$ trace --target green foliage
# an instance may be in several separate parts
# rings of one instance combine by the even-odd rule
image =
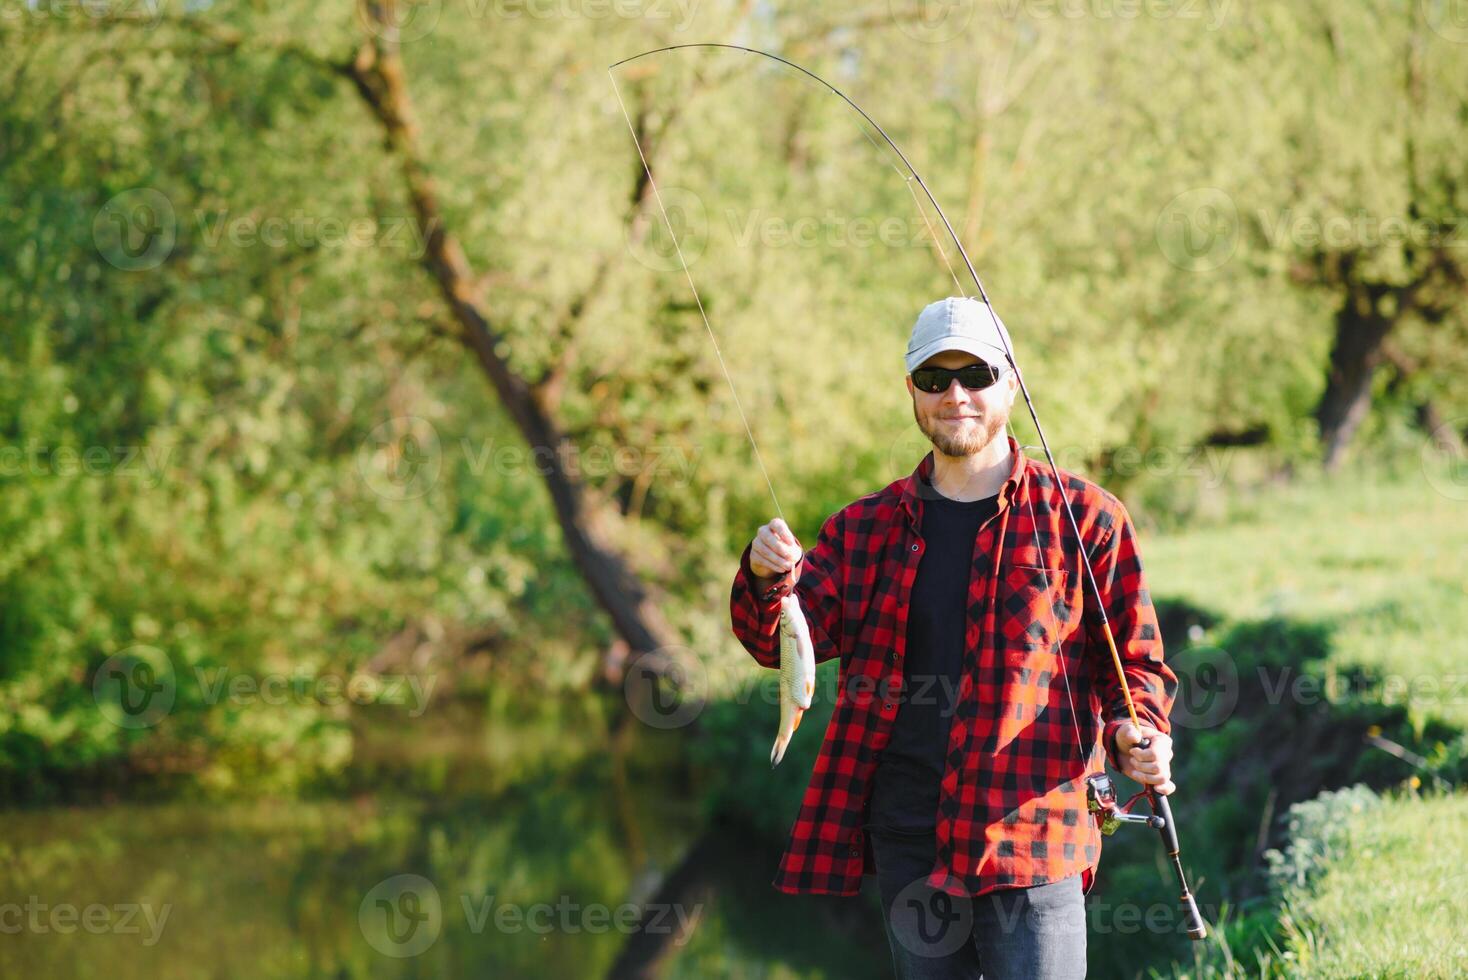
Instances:
[[[350,5],[222,3],[187,6],[145,24],[48,7],[0,25],[0,287],[0,448],[8,453],[0,484],[0,781],[17,792],[150,774],[225,791],[259,779],[286,787],[330,777],[347,753],[345,713],[309,703],[238,709],[205,698],[200,676],[350,676],[407,627],[492,626],[501,673],[536,691],[585,684],[613,630],[568,558],[535,467],[493,454],[524,447],[470,358],[447,337],[444,304],[419,264],[425,240],[381,131],[339,69],[363,36]],[[885,146],[805,77],[735,52],[675,52],[617,76],[679,222],[717,354],[655,212],[632,204],[639,164],[602,65],[651,44],[646,24],[620,17],[487,18],[482,5],[442,4],[430,30],[402,45],[424,159],[513,368],[530,378],[564,370],[554,417],[583,453],[635,450],[633,465],[584,468],[586,486],[628,518],[615,534],[639,572],[666,589],[669,615],[708,663],[719,663],[729,560],[772,509],[745,424],[797,531],[807,541],[829,512],[907,473],[927,447],[914,429],[898,366],[909,323],[924,302],[964,287],[959,262]],[[869,34],[834,29],[822,10],[760,13],[721,3],[698,10],[698,32],[784,51],[844,87],[888,127],[943,203],[1003,313],[1061,463],[1107,480],[1157,527],[1208,519],[1223,480],[1194,481],[1177,460],[1215,432],[1264,427],[1261,473],[1314,451],[1305,418],[1320,390],[1334,297],[1300,281],[1298,241],[1274,233],[1286,215],[1394,217],[1416,181],[1425,220],[1457,216],[1464,84],[1454,44],[1385,0],[1355,9],[1242,7],[1205,26],[1187,18],[1074,18],[978,8],[959,57],[881,11]],[[1460,316],[1400,338],[1417,370],[1384,394],[1371,444],[1412,448],[1407,409],[1427,399],[1459,415]],[[121,728],[100,717],[91,687],[107,663],[156,649],[182,682],[172,712],[148,728]],[[442,475],[420,496],[374,481],[369,451],[380,423],[413,418],[432,429]],[[1401,604],[1376,608],[1344,631],[1352,660],[1380,647],[1398,672],[1408,664],[1418,612]],[[1214,263],[1178,249],[1176,205],[1216,191],[1237,216]],[[1450,650],[1462,597],[1444,535],[1429,588],[1430,649]],[[1417,40],[1427,98],[1413,114],[1398,113],[1406,42]],[[1408,257],[1390,247],[1372,255],[1389,272]],[[1451,519],[1449,496],[1439,497],[1430,520]],[[1387,566],[1377,552],[1345,558]]]
[[[413,734],[415,793],[473,797],[461,812],[422,822],[325,805],[288,816],[227,810],[201,831],[183,811],[122,815],[137,826],[95,834],[41,812],[4,855],[16,890],[61,876],[105,898],[111,881],[167,879],[197,833],[222,843],[184,884],[162,881],[196,919],[240,922],[225,956],[276,950],[263,975],[308,963],[347,977],[382,969],[335,906],[396,866],[420,866],[465,895],[500,888],[529,902],[571,880],[611,902],[632,889],[630,867],[610,860],[624,831],[572,784],[594,764],[564,733],[618,710],[564,708],[560,692],[587,686],[613,630],[567,554],[540,477],[476,365],[451,338],[442,299],[420,266],[424,239],[381,131],[339,69],[363,39],[351,4],[189,3],[150,23],[96,16],[96,5],[36,4],[0,20],[0,690],[0,797],[373,789],[396,778],[348,705],[322,702],[320,682],[370,673],[395,638],[490,635],[485,733]],[[1336,223],[1373,277],[1399,284],[1420,256],[1380,231],[1403,219],[1445,232],[1463,223],[1468,75],[1442,5],[1375,0],[1356,4],[1227,4],[1217,24],[1184,17],[1068,17],[978,4],[960,41],[936,45],[887,5],[830,11],[701,4],[695,34],[737,38],[790,55],[844,87],[885,124],[943,203],[1006,321],[1059,461],[1123,494],[1142,525],[1153,592],[1208,610],[1206,640],[1228,651],[1241,676],[1350,682],[1318,711],[1267,701],[1257,687],[1221,725],[1183,732],[1179,808],[1203,901],[1227,912],[1197,975],[1452,973],[1463,955],[1431,913],[1464,911],[1441,856],[1463,852],[1461,798],[1391,798],[1357,814],[1333,796],[1295,807],[1277,893],[1251,893],[1271,758],[1308,785],[1401,782],[1407,764],[1360,748],[1368,725],[1426,758],[1422,779],[1462,780],[1468,710],[1452,699],[1468,617],[1462,456],[1423,444],[1425,403],[1459,431],[1468,412],[1461,296],[1440,321],[1403,323],[1362,432],[1360,463],[1326,480],[1309,463],[1337,293],[1320,274],[1311,226]],[[778,708],[726,630],[731,560],[772,509],[747,429],[795,530],[808,543],[826,514],[908,472],[928,447],[912,424],[899,364],[910,321],[925,302],[967,287],[961,264],[889,152],[808,78],[735,52],[677,52],[617,76],[681,231],[717,354],[656,213],[630,204],[640,171],[603,65],[691,28],[615,16],[488,17],[476,4],[429,4],[436,25],[403,47],[424,158],[512,367],[529,379],[563,370],[554,418],[582,453],[584,483],[627,520],[612,532],[705,666],[727,669],[688,740],[700,806],[782,843],[796,812],[832,705],[834,662],[783,764],[766,763]],[[721,965],[729,941],[798,948],[764,908],[717,919],[684,966]],[[1105,888],[1168,904],[1149,841],[1108,845]],[[172,680],[169,710],[136,725],[111,671]],[[380,453],[382,427],[417,438],[436,476],[416,488]],[[257,910],[256,851],[286,853],[263,887],[292,910],[294,947]],[[1180,955],[1180,939],[1097,946],[1103,973]],[[232,679],[280,678],[308,694],[276,704],[228,696]],[[441,945],[430,969],[482,965],[473,936]],[[675,770],[685,746],[675,739],[631,760],[643,773]],[[548,962],[532,943],[486,965],[521,973]],[[1301,763],[1291,736],[1349,735]],[[1253,429],[1265,442],[1251,451],[1200,445]],[[220,955],[201,930],[173,963]],[[634,451],[631,465],[595,466],[596,452]],[[160,845],[151,862],[128,862],[141,838]],[[1021,408],[1013,422],[1024,443],[1039,442]],[[483,833],[484,813],[518,814]]]
[[[834,659],[818,665],[815,696],[780,764],[772,769],[768,760],[779,716],[777,672],[761,669],[759,677],[742,686],[734,696],[709,702],[699,716],[698,736],[690,746],[690,763],[698,775],[703,811],[709,816],[736,820],[760,833],[766,840],[784,842],[794,822],[835,704],[838,664]]]
[[[405,624],[489,620],[508,645],[555,611],[568,636],[591,633],[590,601],[565,558],[534,472],[492,467],[492,452],[514,437],[503,417],[482,418],[483,379],[432,331],[434,293],[412,262],[422,236],[398,197],[395,167],[348,89],[294,55],[249,48],[213,57],[193,31],[160,26],[154,34],[40,19],[5,22],[0,45],[26,54],[0,71],[0,85],[27,85],[28,98],[3,100],[0,247],[17,261],[0,282],[0,528],[8,544],[0,565],[0,787],[24,796],[145,782],[222,792],[291,789],[335,774],[351,752],[344,705],[320,702],[321,685],[354,678]],[[170,710],[145,725],[120,724],[105,672],[146,648],[176,688]],[[377,426],[422,419],[442,473],[421,494],[376,468]],[[168,208],[174,240],[113,238],[111,202],[138,203]],[[276,704],[217,685],[237,677],[257,684],[276,679],[303,693]],[[316,26],[321,42],[350,37]]]
[[[1200,900],[1215,927],[1215,938],[1199,951],[1178,935],[1112,936],[1095,945],[1091,970],[1099,974],[1128,972],[1145,959],[1156,969],[1177,959],[1176,974],[1196,978],[1295,975],[1284,951],[1338,941],[1342,929],[1323,931],[1297,924],[1292,934],[1280,890],[1270,888],[1261,849],[1280,829],[1280,811],[1293,812],[1300,844],[1279,849],[1295,867],[1337,843],[1340,808],[1311,803],[1317,792],[1364,782],[1374,787],[1457,785],[1463,780],[1463,711],[1450,692],[1462,665],[1453,636],[1460,633],[1465,545],[1457,516],[1463,502],[1438,488],[1451,487],[1415,453],[1347,467],[1336,480],[1305,472],[1290,483],[1242,489],[1231,475],[1248,471],[1250,457],[1239,452],[1221,469],[1230,475],[1229,491],[1213,494],[1186,529],[1144,533],[1142,552],[1153,594],[1172,598],[1162,611],[1169,660],[1179,668],[1189,712],[1174,711],[1179,794],[1173,805],[1183,828],[1186,860]],[[1098,885],[1104,896],[1171,908],[1172,896],[1152,862],[1156,840],[1118,835],[1107,842]],[[1421,769],[1362,741],[1372,728],[1426,761]],[[1421,872],[1434,901],[1444,898],[1439,883],[1451,863],[1439,850]],[[1418,803],[1408,796],[1380,818],[1414,824]],[[1353,790],[1326,799],[1348,807],[1369,791]],[[1341,867],[1358,859],[1352,854],[1320,866]],[[1446,936],[1422,940],[1444,946]]]
[[[1225,923],[1225,932],[1190,969],[1177,969],[1173,976],[1198,978],[1393,977],[1443,977],[1460,975],[1468,965],[1468,952],[1456,927],[1466,907],[1461,873],[1442,857],[1464,846],[1468,797],[1462,793],[1430,796],[1402,795],[1380,796],[1358,784],[1294,805],[1289,812],[1289,836],[1283,849],[1268,853],[1275,909]]]
[[[1468,603],[1463,602],[1468,529],[1461,517],[1464,504],[1442,471],[1415,455],[1404,459],[1384,458],[1385,476],[1363,466],[1349,467],[1333,481],[1306,474],[1289,485],[1218,495],[1208,514],[1200,514],[1185,534],[1147,535],[1144,552],[1153,591],[1204,604],[1238,621],[1272,616],[1329,624],[1332,639],[1322,667],[1342,681],[1363,670],[1370,674],[1367,695],[1383,705],[1405,708],[1419,732],[1434,718],[1460,728],[1468,726],[1468,708],[1456,691],[1461,673],[1460,638],[1468,628]],[[1248,657],[1248,643],[1235,652]]]
[[[1293,805],[1288,814],[1288,844],[1281,850],[1271,850],[1265,853],[1271,878],[1277,886],[1286,889],[1301,889],[1312,882],[1328,868],[1344,859],[1349,854],[1349,833],[1351,828],[1363,822],[1381,818],[1376,809],[1381,805],[1381,798],[1365,785],[1358,785],[1324,792],[1314,799]]]

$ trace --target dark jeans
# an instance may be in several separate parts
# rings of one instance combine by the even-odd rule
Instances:
[[[905,834],[869,829],[895,977],[901,980],[945,980],[955,978],[1058,980],[1086,976],[1086,924],[1080,875],[1028,888],[1003,889],[973,897],[954,896],[928,887],[924,882],[936,860],[936,839],[933,832]]]

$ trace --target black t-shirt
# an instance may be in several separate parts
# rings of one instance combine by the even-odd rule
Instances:
[[[997,495],[963,503],[945,497],[925,484],[920,531],[925,546],[910,595],[902,694],[887,745],[882,749],[874,774],[868,821],[870,827],[913,832],[935,830],[941,780],[943,776],[951,721],[955,713],[963,660],[968,594],[976,538],[982,525],[998,511]]]

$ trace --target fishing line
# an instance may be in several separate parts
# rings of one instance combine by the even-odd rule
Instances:
[[[757,464],[766,483],[778,516],[785,522],[785,517],[771,478],[718,342],[655,178],[615,76],[615,69],[633,58],[627,58],[608,66],[608,76],[621,111],[627,124],[662,218],[691,291],[748,438]],[[921,182],[913,169],[905,172],[892,161],[890,150],[884,150],[858,122],[857,129],[901,179],[912,197],[933,244],[960,294],[966,295],[954,268],[912,185],[915,180]],[[855,109],[875,127],[875,122],[838,90],[823,79],[800,66],[774,55],[763,54],[811,77]],[[658,51],[673,50],[688,47],[719,47],[751,53],[762,54],[740,46],[717,44],[675,45]]]
[[[752,447],[755,458],[767,484],[778,516],[787,524],[769,473],[763,459],[729,371],[706,313],[705,308],[684,256],[682,248],[669,216],[636,130],[622,96],[613,71],[616,65],[608,67],[608,75],[635,144],[657,204],[694,297],[700,315],[714,348],[721,368]]]
[[[615,76],[615,68],[624,62],[618,62],[608,67],[608,76],[618,103],[633,139],[660,213],[693,296],[701,319],[713,346],[722,371],[778,515],[785,520],[779,500],[721,349],[669,215],[656,180]],[[997,319],[986,297],[974,298],[964,287],[913,186],[915,181],[922,184],[914,168],[905,172],[890,159],[890,152],[883,149],[859,123],[856,128],[903,181],[928,232],[929,238],[961,297],[981,301],[988,310],[1001,339],[1004,335],[997,330]],[[1054,651],[1058,662],[1076,737],[1077,749],[1089,763],[1089,753],[1085,752],[1072,690],[1062,651]],[[1044,577],[1046,602],[1049,603],[1050,581],[1038,535],[1038,524],[1035,514],[1032,495],[1026,495],[1035,544]],[[823,80],[797,65],[771,56],[819,81],[834,94],[856,107],[846,97]],[[1052,603],[1048,613],[1053,625],[1054,642],[1059,645],[1059,628]],[[1018,373],[1018,368],[1006,342],[1006,354],[1010,369]],[[1007,420],[1007,427],[1019,443],[1012,420]],[[1063,493],[1063,489],[1057,484],[1056,491]]]
[[[723,358],[634,125],[615,80],[614,69],[629,62],[667,51],[698,48],[722,48],[744,52],[777,61],[806,75],[843,100],[879,134],[907,171],[894,167],[910,189],[915,181],[940,219],[977,290],[977,297],[969,297],[940,243],[938,250],[961,295],[983,302],[1002,344],[1009,367],[1013,370],[1054,481],[1054,488],[1078,546],[1079,562],[1096,603],[1097,629],[1106,642],[1129,720],[1140,728],[1140,723],[1124,665],[1112,631],[1106,605],[1089,558],[1076,515],[1065,493],[1065,484],[1008,339],[987,296],[986,289],[953,226],[925,182],[897,144],[864,109],[829,82],[809,70],[778,55],[740,45],[714,42],[700,42],[665,46],[636,54],[609,65],[608,73],[658,205],[724,373],[777,511],[781,509],[774,488]],[[1154,827],[1160,831],[1181,893],[1180,900],[1188,919],[1187,935],[1194,940],[1205,939],[1209,931],[1197,908],[1182,867],[1175,823],[1167,795],[1144,787],[1155,815]],[[1077,749],[1084,752],[1068,676],[1059,658],[1078,739]],[[1032,495],[1028,501],[1037,552],[1041,549]],[[1041,553],[1039,558],[1047,600],[1050,587],[1048,568]],[[931,233],[932,228],[919,200],[919,210]],[[1152,739],[1143,737],[1136,745],[1146,749]],[[1088,810],[1091,790],[1096,788],[1088,775]],[[1059,619],[1051,602],[1050,619]]]

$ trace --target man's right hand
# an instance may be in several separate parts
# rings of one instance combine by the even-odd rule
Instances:
[[[751,571],[760,578],[767,579],[779,577],[791,569],[803,554],[803,550],[783,519],[777,517],[759,528],[751,546],[749,563]]]

